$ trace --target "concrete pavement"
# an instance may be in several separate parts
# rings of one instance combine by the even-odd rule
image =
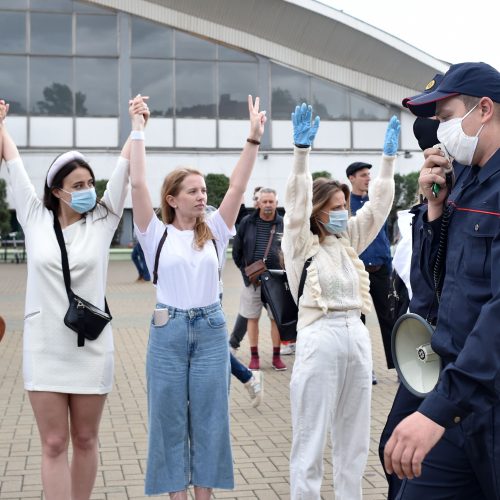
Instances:
[[[144,364],[148,330],[148,319],[154,306],[154,289],[150,284],[135,283],[136,273],[133,264],[128,260],[110,262],[107,297],[113,316],[116,355],[115,362],[115,386],[107,401],[100,432],[100,465],[92,500],[144,500],[143,483],[145,469],[147,408],[146,403]],[[265,396],[260,408],[252,408],[245,387],[232,377],[231,423],[236,486],[234,491],[215,491],[214,498],[284,500],[289,498],[289,454],[291,442],[291,430],[288,388],[294,356],[283,357],[289,368],[285,373],[271,370],[271,349],[268,317],[261,319],[261,366],[265,379]],[[0,313],[7,320],[7,331],[0,345],[0,496],[1,500],[42,499],[40,475],[40,446],[38,433],[22,381],[22,324],[26,275],[26,264],[0,264]],[[386,369],[381,339],[375,317],[371,315],[368,319],[373,345],[374,364],[379,383],[373,389],[370,455],[364,477],[364,500],[381,500],[385,499],[386,483],[377,455],[378,440],[397,388],[396,373]],[[231,328],[237,315],[241,277],[229,258],[224,271],[224,308]],[[331,451],[329,445],[324,454],[325,474],[321,498],[333,499]],[[246,364],[249,360],[249,349],[245,339],[239,358]]]

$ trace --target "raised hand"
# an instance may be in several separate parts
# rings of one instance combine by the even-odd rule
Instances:
[[[9,108],[9,104],[7,104],[3,99],[1,100],[0,101],[0,123],[1,125],[4,121],[8,113]]]
[[[400,128],[400,123],[397,117],[393,116],[390,120],[387,129],[384,141],[383,153],[387,156],[395,156],[397,152],[399,142]]]
[[[255,97],[255,104],[251,95],[248,95],[248,101],[250,124],[250,133],[249,138],[259,141],[264,133],[264,126],[267,120],[266,111],[259,111],[260,101],[260,97]]]
[[[150,113],[148,106],[146,101],[150,98],[147,96],[142,96],[139,94],[134,98],[129,101],[129,114],[133,123],[140,126],[140,127],[144,127],[149,119]]]
[[[313,122],[312,120],[312,106],[304,103],[300,106],[296,106],[295,112],[292,112],[291,116],[293,127],[293,134],[294,144],[306,146],[310,146],[314,139],[318,130],[320,121],[320,117],[316,116]]]

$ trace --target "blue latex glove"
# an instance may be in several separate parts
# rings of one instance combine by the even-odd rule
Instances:
[[[291,115],[293,127],[293,134],[294,144],[299,145],[310,146],[314,139],[318,130],[320,119],[318,115],[312,122],[312,106],[303,102],[301,106],[296,106],[295,111]]]
[[[397,117],[393,116],[390,120],[387,129],[384,141],[384,145],[383,150],[384,154],[388,156],[395,156],[397,152],[399,142],[400,128],[400,123]]]

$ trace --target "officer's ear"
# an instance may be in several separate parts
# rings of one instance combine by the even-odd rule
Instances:
[[[495,114],[495,103],[488,97],[482,97],[479,102],[479,107],[481,114],[481,123],[483,124],[487,122],[492,119]]]

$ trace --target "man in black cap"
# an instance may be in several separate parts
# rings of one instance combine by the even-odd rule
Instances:
[[[394,322],[389,311],[388,299],[390,287],[390,276],[392,265],[392,260],[386,222],[374,240],[360,256],[369,275],[370,283],[370,292],[380,327],[386,360],[387,368],[394,368],[391,352],[391,335]],[[352,186],[350,198],[350,208],[353,216],[369,200],[368,193],[371,164],[360,162],[354,162],[347,167],[346,174]],[[377,381],[374,371],[372,377],[372,383],[376,385]],[[365,318],[362,314],[362,321],[365,322]]]
[[[427,149],[419,180],[420,187],[429,201],[419,241],[421,273],[429,284],[437,289],[439,307],[436,328],[432,338],[432,347],[441,358],[443,367],[436,387],[426,397],[415,412],[406,418],[397,426],[385,447],[385,469],[405,479],[397,499],[418,499],[499,500],[500,494],[500,338],[497,331],[500,314],[500,127],[500,73],[486,63],[464,63],[451,66],[435,90],[406,100],[405,104],[417,116],[437,116],[440,122],[436,136],[454,160],[469,167],[449,194],[443,173],[449,162],[438,149]],[[440,190],[432,189],[438,183]]]

